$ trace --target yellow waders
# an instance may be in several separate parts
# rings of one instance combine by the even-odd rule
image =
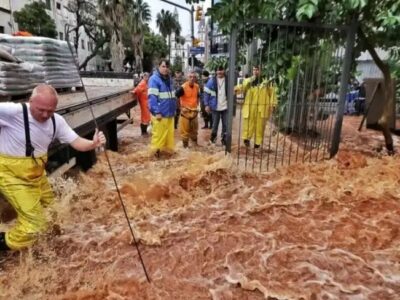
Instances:
[[[46,176],[45,168],[46,156],[36,158],[36,162],[32,157],[11,157],[0,154],[0,192],[4,197],[13,207],[17,213],[17,220],[16,224],[10,231],[5,234],[6,243],[9,248],[16,250],[32,245],[37,238],[37,234],[46,230],[47,226],[47,222],[44,212],[44,208],[53,202],[54,196]]]
[[[192,110],[184,108],[182,108],[181,111],[181,117],[179,120],[179,128],[181,137],[183,142],[188,142],[190,138],[193,141],[197,142],[198,128],[198,111],[196,110]]]
[[[152,151],[163,150],[170,152],[173,152],[175,147],[174,140],[174,117],[163,118],[159,121],[153,115],[151,120],[152,124],[152,134],[151,147],[150,145]]]

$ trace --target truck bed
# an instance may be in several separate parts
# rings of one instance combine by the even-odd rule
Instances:
[[[86,97],[84,91],[78,91],[76,92],[68,93],[59,95],[59,100],[57,110],[61,110],[66,108],[72,106],[86,102]],[[89,100],[113,94],[120,92],[126,91],[130,89],[128,86],[124,87],[117,86],[113,87],[86,86],[86,90],[89,98]]]

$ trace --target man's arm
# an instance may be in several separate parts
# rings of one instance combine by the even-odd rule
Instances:
[[[22,113],[22,108],[21,104],[14,103],[10,102],[3,102],[5,103],[0,103],[0,127],[3,126],[8,126],[11,118],[16,115],[20,112]]]
[[[80,137],[77,138],[71,143],[70,144],[75,150],[83,152],[92,150],[106,143],[106,139],[104,135],[100,130],[100,132],[96,129],[95,133],[92,140],[90,140]]]
[[[175,92],[176,99],[177,97],[178,99],[184,95],[184,90],[182,86],[179,86]]]

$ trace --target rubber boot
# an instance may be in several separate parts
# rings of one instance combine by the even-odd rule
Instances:
[[[148,135],[147,130],[148,125],[144,124],[140,124],[141,130],[141,134],[142,136],[146,136]]]
[[[204,129],[208,129],[208,120],[206,120],[204,121],[205,125],[201,128]]]
[[[388,155],[393,156],[395,153],[393,144],[387,144],[386,146],[388,153]]]
[[[10,250],[10,249],[6,243],[5,236],[5,232],[0,232],[0,251],[5,251]]]
[[[212,144],[215,144],[217,136],[213,134],[211,134],[210,141]]]
[[[184,148],[188,148],[189,144],[190,143],[186,140],[181,141],[183,142],[183,146]]]

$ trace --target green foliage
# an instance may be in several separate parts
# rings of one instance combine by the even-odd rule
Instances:
[[[396,99],[398,109],[400,106],[400,47],[396,46],[389,49],[389,58],[388,63],[390,67],[393,78],[394,79],[396,80]]]
[[[130,62],[132,65],[134,60],[135,65],[138,72],[142,72],[143,47],[144,39],[144,33],[149,30],[148,27],[148,23],[151,19],[151,11],[148,3],[143,0],[137,0],[128,6],[128,11],[124,24],[122,32],[123,36],[124,44],[129,46],[132,50],[134,59]],[[128,44],[126,44],[126,40],[130,40]]]
[[[175,18],[175,15],[169,11],[165,11],[163,8],[160,13],[158,13],[156,17],[156,21],[157,27],[158,27],[161,34],[164,38],[168,37],[169,41],[168,46],[169,44],[169,57],[171,57],[171,36],[174,32],[176,37],[179,37],[181,32],[181,26],[177,18]]]
[[[225,56],[221,56],[217,57],[215,56],[210,59],[209,59],[206,65],[206,69],[210,70],[211,71],[215,71],[216,68],[220,66],[223,66],[225,70],[228,68],[228,58]]]
[[[171,71],[173,75],[176,71],[180,71],[182,72],[183,61],[182,57],[178,56],[176,56],[173,63],[171,67]]]
[[[152,32],[147,32],[144,36],[144,42],[143,51],[144,55],[143,64],[143,70],[148,72],[152,70],[153,66],[157,63],[158,59],[165,57],[168,53],[168,47],[166,43],[164,38],[160,35],[155,34]]]
[[[156,22],[157,26],[159,29],[162,36],[166,38],[176,31],[180,32],[181,28],[180,24],[179,23],[175,18],[174,14],[169,11],[165,11],[163,8],[160,13],[157,14],[156,18]]]
[[[19,29],[23,31],[27,31],[34,35],[52,38],[57,38],[57,32],[55,23],[51,17],[46,13],[46,6],[44,2],[34,2],[25,5],[20,11],[15,11],[13,14],[15,20],[18,24]]]

